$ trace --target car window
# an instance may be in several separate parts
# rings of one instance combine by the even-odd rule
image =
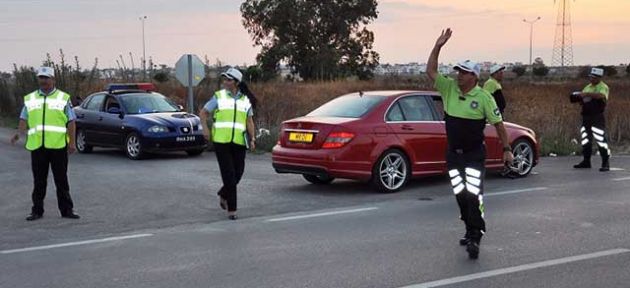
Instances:
[[[128,114],[143,114],[150,113],[173,112],[178,112],[179,108],[171,101],[163,95],[156,93],[134,93],[120,96],[121,101]]]
[[[95,111],[100,111],[100,110],[102,106],[105,95],[101,94],[97,94],[97,95],[92,96],[89,101],[85,107],[85,109]]]
[[[438,114],[439,119],[437,120],[443,120],[444,118],[444,108],[442,99],[438,96],[431,96],[434,106],[435,109]]]
[[[390,109],[387,115],[387,121],[392,122],[396,122],[403,121],[405,120],[402,111],[398,102],[396,102]]]
[[[330,101],[308,114],[307,116],[326,117],[356,118],[360,118],[369,112],[386,98],[385,96],[363,95],[354,94],[339,97]]]
[[[118,102],[114,97],[110,96],[108,96],[106,102],[105,107],[105,111],[110,111],[110,108],[116,108],[120,109],[120,106]]]
[[[412,96],[400,99],[398,102],[402,110],[406,122],[407,121],[433,121],[433,116],[432,111],[428,103],[424,97],[418,96]]]

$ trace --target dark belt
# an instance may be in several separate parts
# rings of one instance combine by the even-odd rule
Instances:
[[[456,154],[461,155],[472,152],[475,152],[480,151],[484,149],[484,145],[481,145],[481,146],[474,148],[450,148],[449,151]]]

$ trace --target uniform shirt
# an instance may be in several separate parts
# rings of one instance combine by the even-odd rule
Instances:
[[[69,123],[70,122],[76,120],[76,113],[75,115],[73,108],[72,110],[72,105],[70,101],[68,101],[67,105],[66,105],[64,110]],[[20,114],[20,119],[27,121],[28,119],[28,113],[25,105],[23,107]],[[39,95],[42,96],[46,97],[56,92],[56,88],[49,93],[44,93],[43,91],[39,90],[38,91]]]
[[[485,90],[492,95],[501,113],[502,114],[503,114],[506,106],[506,101],[502,92],[502,86],[500,82],[495,79],[491,77],[484,83],[483,89]]]
[[[599,93],[604,95],[605,97],[601,99],[593,99],[590,97],[586,97],[582,99],[582,115],[594,115],[603,113],[609,96],[609,87],[602,80],[596,85],[590,84],[585,87],[582,92],[587,93]]]
[[[491,95],[480,87],[476,86],[464,96],[455,79],[438,74],[434,86],[440,93],[443,101],[445,116],[447,137],[450,151],[460,149],[468,151],[480,148],[483,144],[484,140],[484,132],[486,121],[493,125],[503,121],[500,111]]]
[[[215,94],[203,107],[207,112],[211,113],[218,108],[218,101]],[[233,96],[231,92],[227,90],[228,95],[235,99],[240,99],[243,95],[239,90],[236,95],[237,96]],[[248,111],[248,116],[251,117],[255,114],[253,114],[253,110],[251,107]]]

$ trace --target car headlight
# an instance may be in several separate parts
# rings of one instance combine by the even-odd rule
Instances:
[[[164,133],[169,132],[169,129],[167,127],[158,125],[153,125],[155,126],[151,126],[148,130],[148,132],[153,133]]]

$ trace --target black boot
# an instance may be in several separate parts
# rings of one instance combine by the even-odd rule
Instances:
[[[609,163],[609,157],[603,157],[602,160],[602,165],[600,169],[598,170],[601,172],[606,172],[610,170]]]
[[[472,240],[468,242],[466,250],[468,252],[470,260],[471,259],[478,259],[480,249],[479,246],[479,242],[477,241]]]
[[[576,169],[587,169],[591,168],[591,165],[590,160],[584,159],[583,161],[578,164],[573,166]]]

